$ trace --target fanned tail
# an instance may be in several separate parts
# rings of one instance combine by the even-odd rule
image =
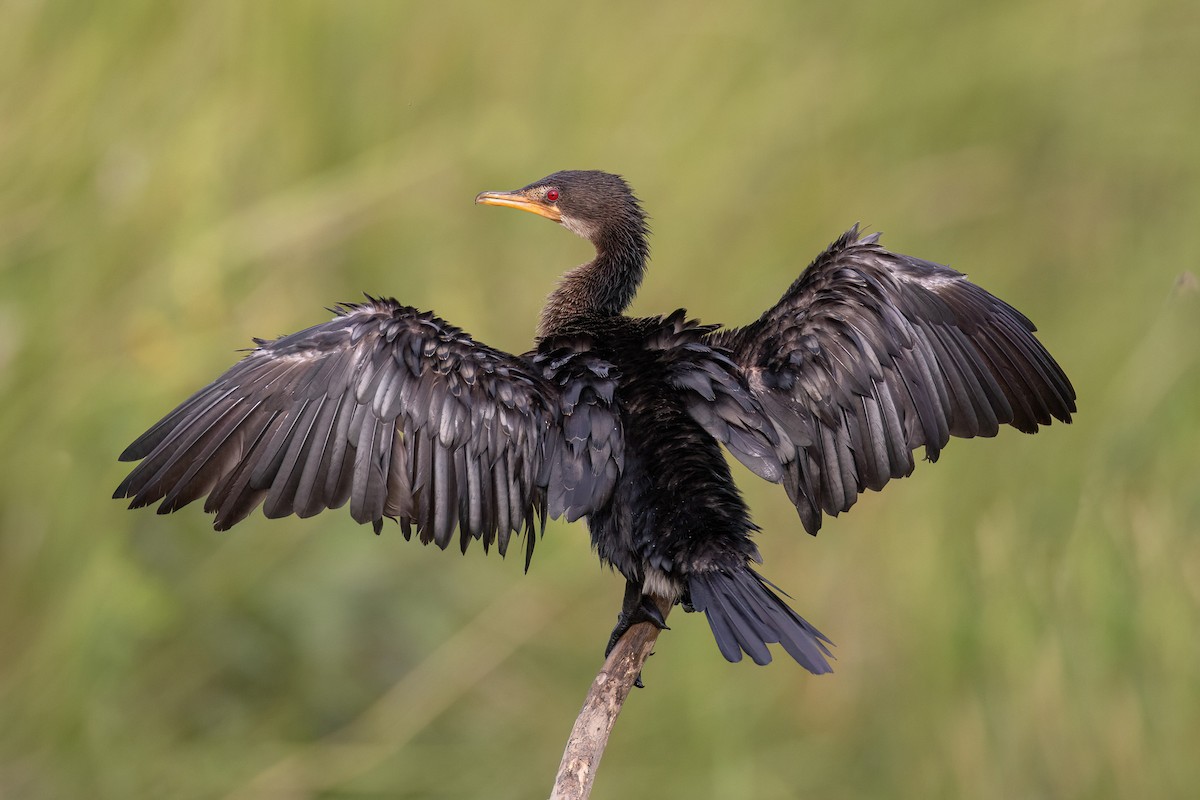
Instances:
[[[828,647],[832,642],[790,608],[772,589],[768,582],[747,566],[734,568],[721,568],[695,573],[689,576],[690,599],[694,609],[705,613],[722,654],[731,662],[740,662],[744,651],[756,664],[765,665],[773,659],[767,644],[778,643],[802,666],[814,674],[823,674],[833,671],[827,659],[833,657]]]

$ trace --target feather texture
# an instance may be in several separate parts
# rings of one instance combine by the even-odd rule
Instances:
[[[348,504],[351,517],[380,531],[384,518],[396,519],[405,538],[466,552],[473,540],[506,554],[514,533],[526,535],[526,568],[545,518],[586,519],[597,555],[627,578],[626,598],[612,642],[639,618],[661,623],[658,600],[679,601],[705,614],[724,657],[768,663],[775,643],[812,673],[829,672],[830,641],[792,610],[750,563],[761,562],[748,509],[733,480],[721,446],[762,479],[783,484],[806,529],[816,534],[824,515],[847,511],[860,495],[913,472],[917,448],[934,461],[951,437],[995,436],[1003,424],[1031,433],[1055,419],[1069,422],[1075,409],[1075,390],[1021,313],[945,266],[889,252],[854,227],[830,246],[755,323],[734,330],[699,324],[680,310],[665,317],[631,318],[623,315],[645,272],[647,219],[623,178],[595,171],[563,171],[514,192],[484,192],[476,201],[534,211],[593,241],[597,258],[566,273],[540,315],[537,349],[519,356],[492,349],[430,313],[378,298],[337,307],[334,320],[266,342],[142,434],[120,457],[139,461],[115,495],[169,513],[201,498],[222,531],[262,506],[265,516],[310,515]]]
[[[620,426],[613,412],[612,367],[565,348],[553,356],[517,357],[486,347],[437,317],[391,301],[371,298],[365,303],[339,306],[334,320],[258,346],[217,380],[180,405],[126,449],[121,460],[142,460],[114,493],[138,507],[161,501],[159,512],[171,512],[205,495],[217,529],[228,529],[262,503],[265,516],[310,515],[348,503],[353,519],[380,528],[383,518],[396,518],[423,541],[447,548],[457,528],[463,551],[472,538],[506,552],[512,532],[531,534],[544,512],[578,518],[606,501],[621,467]],[[564,484],[563,476],[587,477]],[[556,502],[546,507],[546,491]]]
[[[779,454],[785,468],[782,480],[809,533],[819,531],[822,513],[835,515],[850,508],[863,490],[880,490],[889,480],[909,475],[914,468],[913,450],[923,447],[926,459],[934,462],[951,437],[994,436],[1002,423],[1031,434],[1054,419],[1069,422],[1075,409],[1075,392],[1064,372],[1035,337],[1033,324],[1020,312],[945,266],[884,250],[876,234],[860,238],[856,225],[821,254],[774,305],[750,326],[713,332],[709,342],[728,351],[764,408],[789,441]],[[740,459],[752,456],[738,440],[724,442]]]

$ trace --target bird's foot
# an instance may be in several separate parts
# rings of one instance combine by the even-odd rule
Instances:
[[[635,625],[645,622],[653,624],[660,630],[669,630],[664,618],[656,603],[649,596],[643,596],[633,609],[623,609],[618,616],[618,621],[611,634],[605,653],[606,658],[610,655],[616,644],[625,633]]]
[[[617,623],[612,632],[605,651],[605,659],[609,656],[617,643],[626,632],[635,625],[645,622],[652,624],[660,630],[669,630],[664,617],[657,604],[652,597],[642,594],[640,585],[632,582],[627,582],[622,610],[618,616]],[[633,685],[639,688],[644,688],[640,671]]]

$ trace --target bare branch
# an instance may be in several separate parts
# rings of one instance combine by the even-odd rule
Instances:
[[[632,627],[617,643],[593,682],[567,742],[550,800],[585,800],[589,797],[597,769],[616,719],[659,635],[659,629],[651,623],[641,623]],[[655,598],[664,619],[669,612],[672,604]]]

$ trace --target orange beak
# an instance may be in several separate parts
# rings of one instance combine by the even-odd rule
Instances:
[[[519,191],[512,192],[481,192],[475,199],[475,204],[480,204],[509,207],[533,213],[556,222],[561,222],[562,217],[558,209],[548,205],[540,200],[531,198]]]

